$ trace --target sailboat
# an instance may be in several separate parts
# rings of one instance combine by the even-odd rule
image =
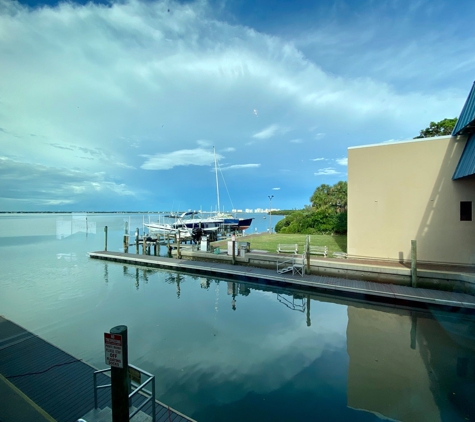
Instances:
[[[185,227],[191,229],[201,228],[204,232],[216,230],[220,228],[226,231],[242,231],[248,229],[251,225],[253,218],[238,218],[228,213],[224,213],[220,211],[220,195],[218,175],[218,166],[215,149],[213,146],[215,170],[217,206],[217,212],[208,212],[189,211],[182,214],[173,225],[175,227]]]

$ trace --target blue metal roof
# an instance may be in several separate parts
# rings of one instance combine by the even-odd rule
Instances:
[[[460,158],[459,162],[452,178],[454,180],[469,176],[475,174],[475,133],[473,133],[468,139],[463,152]]]
[[[469,135],[475,132],[475,81],[460,115],[458,119],[457,123],[452,133],[453,136],[462,135]]]

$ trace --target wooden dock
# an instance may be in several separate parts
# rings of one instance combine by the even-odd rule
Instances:
[[[250,281],[263,284],[274,284],[278,286],[283,286],[287,285],[300,286],[326,293],[332,293],[367,300],[403,303],[410,306],[431,306],[444,307],[448,309],[456,308],[460,309],[475,310],[475,296],[468,294],[421,288],[416,288],[392,284],[313,275],[303,275],[279,274],[276,270],[240,265],[232,265],[227,263],[208,261],[195,261],[155,256],[131,254],[116,252],[90,252],[89,256],[94,259],[107,260],[132,265],[147,266],[164,269],[227,279],[236,279],[242,281]]]
[[[94,408],[93,374],[96,369],[74,357],[5,318],[0,317],[0,394],[0,422],[27,421],[71,422],[83,417]],[[193,420],[157,401],[156,406],[156,422],[194,422]],[[98,393],[98,407],[104,409],[110,406],[110,389],[100,389]],[[110,384],[110,377],[99,373],[98,384]],[[146,414],[151,415],[151,402],[143,408]],[[137,408],[143,397],[138,397],[138,403],[133,403]]]

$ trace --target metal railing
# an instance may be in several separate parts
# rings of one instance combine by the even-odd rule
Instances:
[[[133,365],[129,364],[128,367],[133,369],[141,374],[146,376],[147,378],[144,382],[138,383],[131,380],[131,386],[135,389],[128,395],[129,399],[129,403],[131,403],[134,396],[140,392],[142,394],[147,398],[136,408],[129,414],[129,419],[133,418],[147,403],[152,402],[152,421],[156,422],[155,376]],[[99,389],[110,388],[112,384],[97,385],[97,375],[103,373],[110,372],[111,368],[100,370],[93,372],[94,396],[94,408],[98,409],[98,402],[97,393]],[[151,391],[144,388],[151,382]]]

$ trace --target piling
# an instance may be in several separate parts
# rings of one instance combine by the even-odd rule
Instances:
[[[415,240],[411,240],[411,287],[417,287],[417,241]]]
[[[125,220],[124,231],[123,243],[124,247],[124,253],[128,253],[129,240],[128,231],[128,222],[126,221]]]
[[[135,234],[135,240],[136,250],[136,254],[139,254],[139,228],[137,228]]]
[[[104,251],[107,251],[107,245],[108,247],[107,243],[108,231],[108,226],[105,226],[104,228],[105,240],[104,247]]]
[[[129,393],[131,389],[128,368],[128,343],[127,326],[123,325],[119,325],[110,329],[110,334],[120,335],[122,338],[122,367],[111,366],[111,393],[112,415],[112,422],[129,422]]]

